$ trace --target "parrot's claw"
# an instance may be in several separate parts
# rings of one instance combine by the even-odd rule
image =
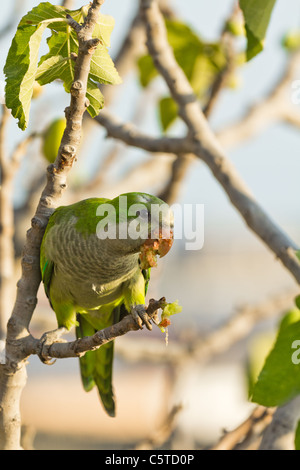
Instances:
[[[56,359],[51,358],[51,356],[49,356],[49,349],[53,343],[58,342],[65,342],[65,340],[60,339],[61,335],[65,333],[66,329],[62,327],[61,327],[54,330],[47,332],[43,334],[40,340],[40,346],[38,354],[38,356],[43,363],[47,365],[51,365],[55,363]]]
[[[137,305],[133,307],[132,306],[131,313],[132,315],[141,330],[143,328],[143,324],[145,324],[148,330],[152,331],[152,326],[150,322],[150,318],[148,314],[147,313],[145,305]]]

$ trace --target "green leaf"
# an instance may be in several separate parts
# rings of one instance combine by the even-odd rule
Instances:
[[[60,6],[54,5],[49,2],[42,2],[25,15],[21,20],[19,26],[37,25],[43,22],[47,24],[53,23],[52,27],[57,28],[57,29],[66,27],[66,13],[64,8]]]
[[[6,98],[6,106],[12,110],[12,114],[18,121],[18,126],[23,130],[27,127],[29,118],[29,112],[35,77],[36,68],[38,60],[38,53],[42,35],[46,27],[45,23],[38,26],[19,27],[17,32],[12,42],[4,69],[6,77],[6,86],[5,90]]]
[[[222,46],[218,43],[206,43],[186,24],[176,20],[172,20],[166,19],[166,25],[169,45],[173,48],[175,58],[188,79],[195,93],[200,100],[206,98],[208,92],[216,76],[226,65],[226,58]],[[159,112],[161,124],[164,131],[168,129],[178,116],[178,109],[174,101],[170,97],[159,100]],[[158,74],[152,59],[148,54],[139,58],[137,64],[139,72],[139,78],[142,86],[146,87]]]
[[[150,55],[146,55],[139,58],[137,63],[139,74],[140,84],[141,82],[142,87],[147,87],[152,80],[158,75],[157,69],[155,67],[151,56]]]
[[[248,383],[249,396],[251,396],[253,392],[253,388],[264,365],[266,358],[270,352],[274,344],[275,338],[276,337],[273,331],[263,331],[265,332],[258,333],[251,339],[248,346],[247,363],[246,371],[247,375]]]
[[[71,58],[71,53],[77,54],[78,50],[78,42],[76,34],[73,30],[66,25],[64,31],[53,31],[47,42],[49,47],[49,51],[46,55],[42,56],[37,70],[36,79],[41,85],[49,83],[58,78],[62,80],[66,91],[70,92],[71,85],[74,80],[74,75],[75,63]],[[92,57],[89,78],[87,88],[87,97],[91,103],[87,109],[91,116],[95,117],[103,107],[104,103],[103,95],[98,88],[95,82],[107,84],[117,84],[121,83],[121,79],[109,55],[106,45],[100,43]],[[110,35],[114,25],[114,21],[112,17],[107,17],[101,14],[93,34],[94,38],[98,35],[105,44],[109,44]],[[84,21],[85,13],[85,6],[83,8],[74,12],[70,12],[71,16],[78,22]]]
[[[252,401],[265,406],[279,406],[293,398],[300,393],[300,310],[296,309],[289,312],[282,321],[274,347],[266,359],[264,366],[253,389]]]
[[[189,80],[194,89],[195,93],[203,95],[207,89],[215,75],[226,65],[226,59],[222,48],[219,43],[206,43],[188,26],[180,21],[166,19],[166,25],[169,44],[173,49],[176,60]],[[142,86],[147,86],[158,74],[151,57],[147,55],[141,57],[138,61],[139,76]]]
[[[96,50],[92,57],[90,69],[90,78],[100,83],[116,85],[121,83],[122,81],[118,73],[115,68],[114,64],[108,53],[106,46],[102,45],[99,45]]]
[[[12,109],[12,113],[19,121],[19,126],[24,130],[28,124],[29,112],[34,83],[36,79],[41,86],[58,79],[62,80],[66,91],[70,92],[71,85],[74,80],[74,73],[75,63],[71,58],[71,53],[78,54],[78,42],[76,33],[68,24],[66,17],[68,12],[78,23],[82,23],[88,11],[88,5],[76,11],[66,10],[62,7],[53,5],[47,1],[36,6],[22,18],[12,43],[4,70],[6,77],[6,105]],[[103,106],[103,97],[96,83],[119,84],[121,80],[108,53],[107,48],[110,44],[110,37],[114,24],[114,19],[110,16],[100,14],[92,36],[99,37],[101,41],[92,58],[87,88],[87,96],[90,102],[88,110],[93,117],[97,115]],[[43,32],[46,27],[50,28],[51,34],[47,41],[49,48],[49,52],[42,56],[38,64],[38,54]]]
[[[86,96],[89,100],[90,103],[87,109],[92,118],[99,114],[100,109],[102,109],[104,104],[104,98],[97,84],[92,81],[93,80],[88,79]]]
[[[298,421],[298,422],[295,434],[295,450],[300,450],[300,421]]]
[[[42,3],[23,17],[19,24],[8,54],[4,70],[6,77],[6,106],[12,110],[13,116],[17,119],[19,127],[23,130],[27,127],[28,123],[30,106],[38,60],[38,55],[43,32],[51,22],[64,20],[62,8],[48,3]]]
[[[176,119],[178,115],[178,106],[174,100],[170,97],[166,97],[162,99],[161,99],[159,103],[159,108],[160,118],[163,130],[164,131],[166,131]]]
[[[110,39],[115,23],[114,17],[100,13],[98,17],[98,20],[93,32],[93,37],[95,37],[100,38],[105,46],[110,47]]]
[[[247,46],[247,60],[250,60],[263,50],[265,36],[268,26],[273,8],[275,4],[276,0],[240,0],[240,8],[242,9],[245,21],[245,27],[248,41]]]

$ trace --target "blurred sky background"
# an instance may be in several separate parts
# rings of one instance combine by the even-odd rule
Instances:
[[[162,280],[152,286],[153,295],[161,293],[171,300],[178,298],[185,311],[174,320],[174,330],[191,323],[209,329],[231,314],[238,305],[256,302],[296,285],[290,276],[256,236],[249,232],[240,216],[228,201],[227,197],[202,162],[194,162],[189,171],[180,196],[180,203],[200,203],[205,205],[205,243],[201,252],[184,252],[181,242],[176,243],[164,262]],[[298,130],[286,124],[277,124],[270,127],[260,135],[227,153],[259,202],[274,220],[300,244],[300,182],[300,135]],[[288,55],[281,46],[281,39],[286,32],[300,27],[300,4],[298,0],[277,0],[268,30],[264,52],[240,69],[242,85],[238,90],[224,90],[211,119],[212,127],[217,130],[241,118],[249,106],[259,101],[274,86],[284,70]],[[232,8],[233,0],[214,0],[210,2],[173,0],[173,4],[179,17],[188,23],[206,40],[216,40]],[[117,51],[138,3],[133,0],[106,0],[101,12],[112,15],[116,22],[111,41],[111,57]],[[208,369],[206,379],[202,374],[201,391],[189,401],[204,401],[204,406],[199,408],[199,417],[191,423],[191,414],[187,418],[190,428],[211,418],[211,410],[200,393],[205,393],[229,409],[227,416],[216,420],[214,432],[221,426],[220,421],[232,423],[230,404],[243,402],[241,395],[233,396],[230,388],[228,402],[219,396],[217,391],[207,386],[211,377]],[[54,117],[61,115],[69,99],[59,84],[50,84],[43,98],[48,114],[35,119],[35,109],[40,104],[32,103],[30,128],[37,126],[41,128]],[[139,80],[128,77],[120,87],[121,103],[116,99],[112,107],[115,114],[123,121],[132,119],[132,106],[140,92]],[[141,124],[141,129],[156,136],[160,132],[154,105]],[[123,149],[128,166],[143,159],[145,154],[139,150]],[[14,29],[9,40],[7,36],[1,40],[0,66],[2,71]],[[103,144],[104,131],[98,129],[93,150],[89,157],[93,166],[93,159]],[[22,138],[22,132],[12,123],[8,145],[12,147]],[[6,23],[12,6],[11,2],[2,2],[1,9],[0,27]],[[226,390],[226,377],[230,379],[232,371],[222,368],[216,373]],[[23,0],[21,4],[21,10],[19,18],[36,5],[36,1]],[[14,203],[20,204],[24,194],[20,179]],[[78,162],[74,178],[82,173],[82,162]],[[65,370],[64,361],[59,361],[55,371]],[[172,133],[183,133],[180,123],[173,128]],[[49,373],[42,365],[38,368],[44,375]],[[74,1],[74,8],[82,7],[82,2]],[[27,167],[26,160],[23,165],[23,172]],[[3,83],[4,77],[1,71],[0,79]]]

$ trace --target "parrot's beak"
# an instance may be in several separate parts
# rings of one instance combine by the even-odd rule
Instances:
[[[156,262],[156,256],[158,255],[161,257],[165,256],[168,253],[172,246],[174,238],[173,230],[168,227],[167,234],[164,229],[160,229],[158,233],[152,232],[148,239],[144,242],[140,250],[140,260],[142,269],[146,269],[150,267],[155,267],[157,263]],[[169,238],[164,238],[164,235],[168,237]]]
[[[158,240],[159,245],[158,250],[158,255],[161,257],[165,256],[168,253],[172,246],[174,239],[174,235],[173,230],[172,230],[168,228],[167,234],[165,234],[163,229],[159,231],[157,242]],[[167,236],[168,238],[165,237]]]

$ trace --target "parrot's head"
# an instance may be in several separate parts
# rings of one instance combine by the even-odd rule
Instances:
[[[119,232],[119,239],[126,234],[127,238],[126,243],[131,252],[139,252],[140,263],[142,269],[146,269],[150,267],[156,266],[156,256],[164,257],[169,251],[173,243],[174,235],[174,218],[173,213],[169,205],[157,197],[144,193],[131,192],[120,195],[112,201],[114,204],[118,214]]]

